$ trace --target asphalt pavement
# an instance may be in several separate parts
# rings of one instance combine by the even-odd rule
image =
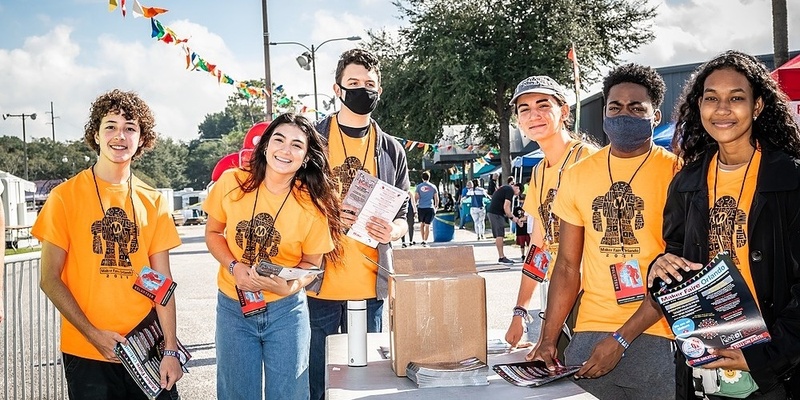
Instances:
[[[178,337],[190,350],[193,356],[188,365],[190,371],[178,384],[183,399],[202,400],[216,398],[216,365],[214,335],[218,264],[207,250],[204,240],[204,226],[183,226],[178,228],[183,244],[169,253],[173,278],[178,284],[175,293],[177,303]],[[512,309],[515,304],[522,267],[520,249],[516,246],[505,246],[505,255],[516,262],[512,265],[498,264],[498,255],[492,237],[478,241],[474,232],[455,228],[452,242],[430,242],[429,246],[473,246],[476,266],[479,274],[485,278],[487,291],[487,326],[489,331],[495,333],[505,332],[511,319]],[[539,308],[539,295],[535,292],[530,308]],[[420,247],[421,238],[418,223],[414,238]],[[388,319],[384,316],[384,330],[388,330]],[[400,248],[400,240],[393,245]],[[388,313],[388,306],[383,311]]]

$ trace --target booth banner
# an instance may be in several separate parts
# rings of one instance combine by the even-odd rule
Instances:
[[[800,125],[800,101],[793,101],[789,102],[790,109],[798,125]]]

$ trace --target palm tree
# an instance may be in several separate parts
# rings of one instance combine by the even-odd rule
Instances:
[[[787,0],[772,0],[773,34],[774,60],[774,67],[777,68],[788,61],[788,36],[787,13]]]

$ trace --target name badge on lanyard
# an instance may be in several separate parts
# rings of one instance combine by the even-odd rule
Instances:
[[[634,259],[610,265],[610,273],[612,282],[615,292],[616,300],[619,305],[643,300],[645,294],[645,290],[642,277],[640,271],[638,260]]]

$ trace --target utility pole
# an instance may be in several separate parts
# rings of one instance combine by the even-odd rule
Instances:
[[[266,116],[265,120],[271,120],[272,118],[273,108],[270,63],[270,56],[269,47],[270,43],[269,39],[268,22],[268,9],[267,0],[262,0],[263,37],[264,55],[265,77],[265,87],[267,95],[266,104]]]
[[[46,113],[50,114],[51,120],[50,124],[52,129],[52,139],[55,144],[55,125],[54,121],[56,118],[60,118],[61,117],[54,116],[54,112],[53,103],[51,100],[50,105],[50,111]]]

